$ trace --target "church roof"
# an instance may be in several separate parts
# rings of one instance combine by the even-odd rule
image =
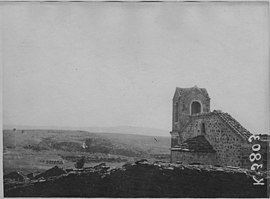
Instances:
[[[199,90],[197,91],[201,92],[201,94],[208,98],[209,98],[209,96],[207,90],[204,88],[200,88],[196,86],[189,88],[184,88],[176,87],[176,92],[180,95],[186,95],[184,94],[189,93],[194,90]]]
[[[196,152],[213,153],[217,152],[213,149],[212,145],[206,140],[206,138],[202,135],[201,135],[194,137],[190,138],[185,141],[179,146],[177,147],[179,151]]]
[[[233,118],[230,114],[219,111],[213,111],[219,114],[217,115],[227,124],[235,131],[243,137],[245,138],[249,138],[252,134],[240,124],[237,120]]]
[[[221,111],[219,110],[214,110],[213,112],[201,113],[194,115],[191,117],[196,117],[207,116],[216,115],[220,117],[223,122],[229,126],[232,130],[242,137],[242,138],[247,139],[253,134],[251,133],[246,129],[235,119],[229,114]],[[186,124],[185,128],[189,125],[187,124]]]

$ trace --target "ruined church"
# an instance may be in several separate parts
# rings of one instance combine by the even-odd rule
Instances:
[[[210,111],[210,98],[206,89],[195,86],[191,88],[176,88],[173,99],[173,116],[171,136],[171,162],[180,162],[184,164],[198,163],[201,164],[225,166],[230,166],[246,168],[250,168],[251,162],[250,164],[249,156],[251,152],[251,145],[248,140],[248,139],[252,134],[247,130],[229,114],[221,111]]]

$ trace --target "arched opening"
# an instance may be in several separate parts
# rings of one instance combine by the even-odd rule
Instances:
[[[194,114],[201,113],[201,104],[199,102],[195,101],[193,103],[192,101],[191,108],[191,114]]]

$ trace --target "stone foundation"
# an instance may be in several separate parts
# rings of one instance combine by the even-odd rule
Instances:
[[[171,159],[172,163],[181,162],[179,163],[188,164],[197,163],[205,165],[216,165],[216,154],[214,153],[206,153],[190,152],[180,151],[176,149],[172,149],[171,152]]]

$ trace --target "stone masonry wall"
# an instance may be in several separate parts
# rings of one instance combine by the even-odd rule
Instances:
[[[171,147],[177,146],[178,144],[179,142],[180,144],[179,137],[179,133],[175,131],[172,131],[171,134]]]
[[[246,148],[252,148],[240,136],[231,130],[229,126],[222,121],[217,115],[213,114],[206,114],[208,115],[195,116],[192,118],[190,123],[187,127],[184,132],[182,132],[180,136],[183,138],[179,139],[184,141],[189,138],[204,134],[204,135],[216,151],[217,157],[216,155],[217,165],[228,166],[247,167],[248,164],[247,159],[247,154],[243,154],[242,148],[244,144]],[[202,123],[205,127],[205,133],[201,132],[202,130]],[[248,153],[247,151],[243,153]]]
[[[195,89],[185,95],[179,96],[175,96],[175,98],[173,100],[173,130],[181,130],[186,123],[188,122],[190,114],[190,107],[192,102],[194,101],[198,101],[201,103],[202,107],[202,112],[209,112],[210,110],[210,98],[207,98],[203,95],[197,90]],[[178,113],[178,121],[175,121],[175,115],[177,111]],[[176,102],[178,102],[178,106],[177,107],[175,106]]]
[[[171,151],[171,159],[172,163],[174,163],[178,161],[182,163],[182,164],[186,164],[197,163],[208,165],[215,165],[216,163],[216,154],[214,153],[200,153],[190,152],[180,151],[174,150],[176,151]]]

